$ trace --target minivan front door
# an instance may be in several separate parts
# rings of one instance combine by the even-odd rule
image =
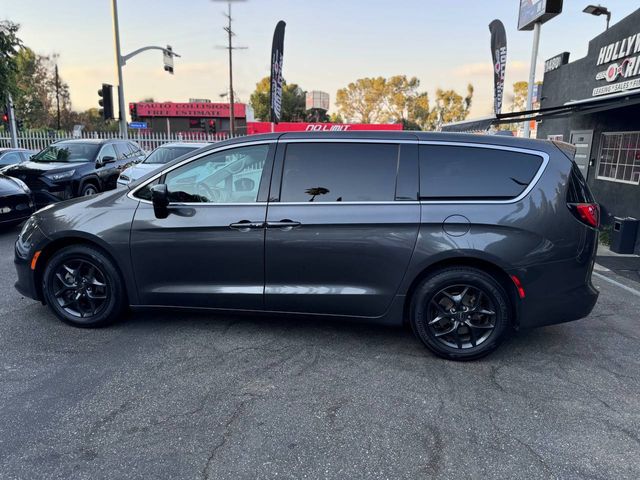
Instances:
[[[167,185],[170,203],[167,218],[156,218],[147,187],[133,194],[142,199],[134,217],[131,233],[131,254],[141,304],[251,310],[263,309],[264,271],[264,225],[266,214],[266,195],[268,184],[261,186],[261,180],[269,182],[271,159],[274,149],[269,143],[234,148],[202,156],[163,175],[158,181]],[[264,201],[258,201],[258,193],[264,190]]]
[[[417,237],[420,209],[417,198],[417,146],[409,144],[340,142],[281,142],[278,146],[270,202],[268,207],[265,252],[265,309],[275,311],[376,317],[383,315],[390,306],[408,266]],[[409,190],[413,192],[403,197],[396,189],[396,179],[403,168],[415,168],[408,176],[409,183],[416,182]]]

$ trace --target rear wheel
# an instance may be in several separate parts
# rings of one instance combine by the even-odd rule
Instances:
[[[47,265],[43,277],[43,292],[46,302],[56,316],[66,323],[79,327],[99,327],[112,323],[118,319],[126,305],[126,296],[119,273],[111,260],[99,250],[85,245],[74,245],[62,249],[54,254]]]
[[[418,338],[432,351],[439,356],[453,360],[471,360],[479,358],[495,350],[504,338],[510,327],[510,308],[508,296],[501,284],[483,270],[467,267],[456,267],[441,270],[423,280],[414,293],[411,303],[411,325]]]

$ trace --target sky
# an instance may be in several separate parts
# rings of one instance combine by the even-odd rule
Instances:
[[[269,59],[273,30],[278,20],[285,20],[284,77],[290,83],[297,83],[305,90],[321,90],[330,93],[332,108],[336,90],[361,77],[403,74],[419,77],[420,89],[433,95],[437,88],[454,89],[463,94],[469,82],[476,87],[470,118],[489,115],[492,109],[493,79],[488,23],[497,18],[505,24],[508,42],[505,109],[509,107],[512,82],[528,79],[533,33],[517,31],[518,0],[246,0],[233,3],[235,43],[248,49],[234,51],[234,88],[240,101],[247,102],[258,81],[269,74]],[[228,52],[218,47],[226,45],[225,18],[226,2],[203,0],[118,0],[122,54],[147,45],[171,46],[182,58],[176,58],[174,76],[163,71],[161,51],[145,52],[131,59],[124,68],[125,100],[129,102],[151,97],[158,101],[187,101],[191,98],[206,98],[220,102],[219,95],[228,90]],[[80,110],[97,107],[97,91],[103,82],[117,84],[110,0],[0,0],[0,18],[20,23],[20,36],[26,45],[43,55],[57,53],[60,75],[69,84],[73,109]],[[605,29],[605,19],[581,13],[590,0],[565,0],[563,13],[542,26],[537,78],[541,80],[543,61],[565,50],[571,53],[570,61],[586,55],[588,41]],[[612,24],[640,7],[638,0],[602,0],[612,12]]]

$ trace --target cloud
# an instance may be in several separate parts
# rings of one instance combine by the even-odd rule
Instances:
[[[452,71],[453,76],[461,78],[467,78],[473,76],[479,76],[492,75],[493,69],[491,62],[477,62],[473,63],[467,63],[454,68]],[[529,63],[519,60],[507,61],[506,71],[511,74],[526,74],[529,70]]]

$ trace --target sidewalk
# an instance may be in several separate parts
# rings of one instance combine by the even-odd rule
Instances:
[[[621,276],[636,282],[640,282],[640,256],[636,255],[624,255],[611,252],[607,246],[599,245],[597,253],[596,262],[599,265],[613,271],[617,274]]]

